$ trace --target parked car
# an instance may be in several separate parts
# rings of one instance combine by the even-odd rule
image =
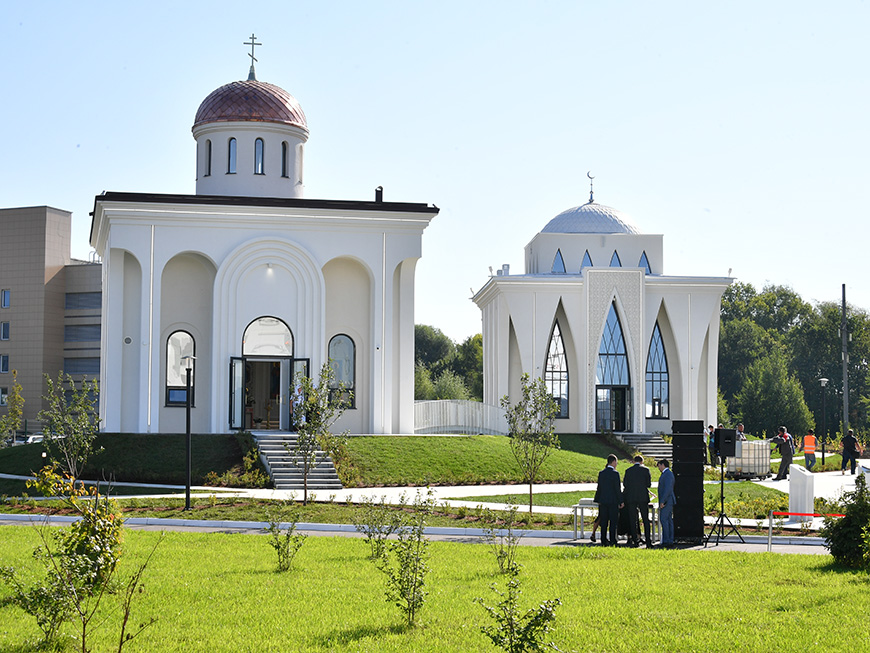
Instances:
[[[28,436],[26,440],[26,444],[30,444],[39,443],[43,442],[43,433],[35,433],[29,436]]]

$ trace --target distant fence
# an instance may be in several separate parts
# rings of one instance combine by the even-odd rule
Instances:
[[[455,434],[487,434],[502,435],[507,434],[507,422],[502,408],[478,402],[461,400],[437,400],[433,401],[415,401],[415,433],[422,434],[446,433]]]

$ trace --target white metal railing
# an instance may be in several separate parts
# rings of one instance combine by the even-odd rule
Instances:
[[[501,407],[473,401],[459,400],[436,400],[432,401],[415,401],[415,433],[424,434],[444,433],[453,434],[482,434],[503,435],[507,434],[507,424],[504,411]]]

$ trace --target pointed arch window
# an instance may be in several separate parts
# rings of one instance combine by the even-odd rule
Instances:
[[[615,250],[610,261],[609,267],[622,267],[620,258],[617,252]]]
[[[566,270],[563,258],[560,250],[557,250],[553,263],[551,272],[555,274],[565,274]]]
[[[281,163],[281,177],[285,178],[289,177],[289,144],[285,141],[282,142]]]
[[[227,174],[236,174],[237,142],[235,138],[230,138],[228,142]]]
[[[659,326],[656,322],[651,338],[646,369],[646,418],[669,418],[669,384],[667,358]]]
[[[549,343],[544,376],[544,381],[551,395],[559,405],[559,409],[556,415],[557,418],[568,418],[568,406],[569,374],[565,349],[558,321],[555,321]]]
[[[212,144],[210,140],[206,140],[205,149],[204,176],[211,176],[212,160]]]
[[[328,350],[329,362],[335,376],[329,383],[331,401],[340,403],[345,409],[355,409],[355,345],[353,340],[345,334],[340,334],[333,337],[329,342]]]
[[[593,267],[593,263],[589,254],[588,250],[586,250],[581,265],[581,269],[588,267]]]
[[[624,337],[619,318],[613,303],[611,305],[600,344],[596,375],[596,385],[617,385],[626,386],[630,385],[629,370]]]
[[[264,169],[264,142],[262,138],[258,138],[255,140],[254,155],[254,174],[259,175],[265,174]]]
[[[637,267],[643,268],[646,274],[652,274],[649,262],[645,250],[642,254]]]
[[[623,331],[614,303],[612,303],[606,321],[600,344],[596,370],[596,429],[600,432],[623,432],[631,430],[631,410],[632,402],[630,382],[630,374]]]
[[[195,357],[195,342],[193,336],[188,332],[180,330],[172,333],[167,339],[166,352],[166,376],[165,380],[166,390],[165,406],[186,406],[187,400],[187,385],[186,380],[188,357]],[[191,363],[191,406],[195,406],[195,359]]]

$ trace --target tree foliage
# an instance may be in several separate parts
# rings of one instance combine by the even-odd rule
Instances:
[[[743,422],[748,432],[758,435],[766,434],[770,438],[776,433],[779,425],[785,425],[793,433],[804,433],[813,426],[812,416],[804,401],[802,388],[796,378],[788,372],[784,353],[780,347],[774,347],[769,353],[753,362],[746,371],[743,387],[734,399],[735,413],[739,420]]]
[[[821,428],[823,396],[826,410],[826,427],[835,433],[842,428],[842,374],[841,303],[834,301],[810,305],[793,290],[784,286],[768,285],[759,292],[749,283],[734,283],[723,294],[719,343],[719,385],[722,395],[734,417],[760,412],[747,404],[748,397],[785,392],[789,406],[784,406],[782,397],[768,401],[767,410],[781,410],[785,412],[758,417],[767,425],[764,430],[782,423],[797,434],[800,424],[815,422]],[[849,402],[849,421],[852,428],[863,430],[870,428],[870,319],[867,312],[847,305]],[[753,364],[768,358],[759,366],[769,368],[763,378],[777,382],[768,389],[759,386],[759,367],[749,373]],[[770,359],[781,354],[787,374],[782,375],[782,365]],[[811,419],[806,419],[801,403],[811,412]],[[827,387],[822,389],[819,378],[829,379]],[[743,392],[743,404],[738,408],[737,395]],[[796,382],[801,393],[794,391]],[[747,424],[747,430],[758,429]]]
[[[825,538],[826,546],[836,561],[849,567],[862,568],[870,568],[870,507],[870,492],[863,474],[859,474],[856,478],[855,490],[845,494],[842,500],[844,517],[826,517],[824,526],[820,534]]]
[[[43,423],[44,437],[44,444],[50,459],[58,464],[73,480],[77,480],[93,450],[95,440],[99,430],[100,419],[97,413],[97,398],[99,390],[97,381],[85,379],[77,385],[71,375],[60,373],[55,381],[49,375],[45,375],[48,392],[43,398],[45,408],[40,411],[37,417]]]
[[[285,445],[289,452],[294,456],[296,464],[302,466],[303,484],[303,505],[307,505],[308,489],[308,478],[311,470],[316,467],[324,452],[332,457],[333,461],[339,462],[345,455],[345,443],[347,432],[340,434],[332,434],[332,426],[344,411],[347,403],[342,399],[346,396],[345,388],[340,384],[336,384],[334,372],[329,363],[324,363],[320,371],[318,381],[314,382],[309,376],[299,373],[294,381],[294,392],[292,417],[297,436],[294,444]]]
[[[483,396],[483,363],[482,336],[478,334],[471,336],[458,346],[438,329],[427,325],[415,325],[415,400],[471,399],[481,401]]]
[[[501,406],[506,412],[511,449],[523,474],[524,481],[529,484],[529,511],[531,515],[533,504],[533,485],[543,464],[552,452],[560,447],[559,439],[555,431],[554,421],[559,409],[543,380],[537,377],[533,382],[526,372],[521,377],[520,397],[514,404],[506,394],[501,401]]]
[[[3,446],[7,438],[14,438],[16,432],[20,430],[23,416],[23,408],[25,401],[22,392],[22,387],[17,380],[17,369],[11,370],[13,382],[7,398],[7,409],[6,414],[0,417],[0,446]]]

